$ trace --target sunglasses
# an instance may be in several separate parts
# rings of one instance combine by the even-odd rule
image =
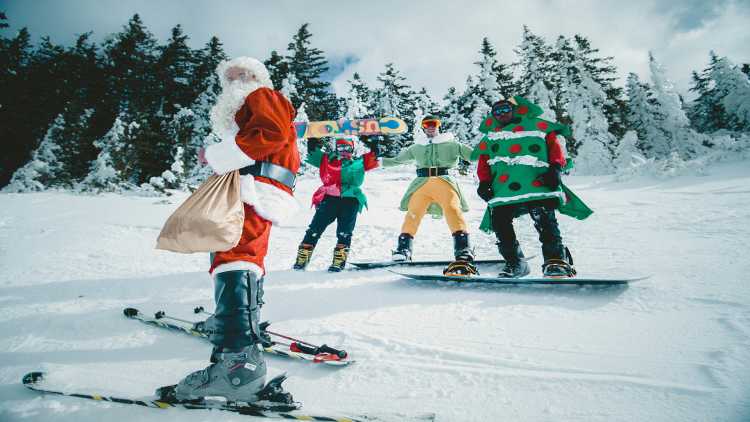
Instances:
[[[497,105],[492,108],[492,115],[498,117],[504,114],[511,113],[513,110],[512,106],[508,104],[499,104],[501,105]]]
[[[434,119],[430,119],[428,120],[423,120],[421,124],[423,128],[427,128],[425,129],[432,128],[436,128],[440,126],[440,120]]]

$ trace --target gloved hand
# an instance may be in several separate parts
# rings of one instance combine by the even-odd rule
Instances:
[[[320,149],[321,145],[321,143],[320,138],[308,138],[307,141],[307,152],[310,153],[318,149]]]
[[[370,150],[376,157],[380,157],[382,153],[380,145],[378,142],[373,142],[368,145],[368,147]]]
[[[556,189],[560,186],[561,180],[561,167],[557,164],[550,164],[548,170],[536,179],[540,181],[545,185],[552,189]]]
[[[477,193],[485,202],[489,202],[494,196],[492,185],[492,181],[481,181],[477,189]]]

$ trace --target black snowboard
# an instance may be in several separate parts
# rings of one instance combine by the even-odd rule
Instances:
[[[595,278],[572,277],[558,278],[506,278],[482,276],[446,276],[439,274],[418,274],[402,273],[388,270],[403,277],[419,280],[438,281],[445,281],[461,283],[489,283],[494,284],[527,285],[543,284],[552,285],[596,285],[600,286],[624,284],[649,278],[651,276],[629,277]]]
[[[387,260],[389,261],[369,262],[351,262],[350,264],[360,269],[372,269],[389,267],[394,266],[446,266],[454,260],[435,260],[413,261],[397,261]],[[492,259],[488,260],[476,260],[472,262],[477,265],[488,264],[504,264],[506,260],[500,259]],[[534,257],[535,255],[524,258],[524,259],[528,260]]]

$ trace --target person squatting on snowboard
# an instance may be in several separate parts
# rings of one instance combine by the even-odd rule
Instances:
[[[320,148],[320,139],[312,138],[307,140],[308,153],[306,161],[319,169],[320,178],[323,184],[312,196],[312,205],[316,207],[316,211],[301,243],[298,248],[297,257],[293,269],[302,270],[309,264],[314,249],[320,237],[329,225],[335,220],[337,221],[337,243],[333,252],[333,260],[328,271],[337,272],[344,270],[350,249],[352,234],[356,224],[357,216],[367,205],[367,200],[360,187],[365,179],[365,172],[378,167],[378,143],[369,143],[370,151],[360,157],[353,157],[355,137],[340,137],[335,139],[335,149],[331,154],[323,153]],[[370,139],[362,135],[362,141]]]
[[[582,220],[593,212],[561,182],[561,172],[572,167],[572,161],[567,158],[564,145],[558,135],[570,137],[571,133],[568,126],[540,119],[543,109],[521,97],[517,96],[510,99],[496,102],[479,130],[485,135],[482,140],[475,148],[473,156],[479,159],[477,173],[480,183],[476,193],[489,204],[481,228],[489,233],[490,229],[496,234],[498,250],[506,261],[499,277],[523,277],[529,273],[529,267],[524,258],[513,227],[513,219],[526,213],[530,215],[539,234],[544,259],[543,272],[545,277],[569,277],[575,275],[572,258],[568,249],[564,246],[555,213],[556,208],[566,214]]]
[[[298,208],[292,195],[300,160],[292,122],[296,113],[290,101],[279,92],[274,90],[268,71],[260,61],[247,57],[240,57],[220,63],[216,70],[223,90],[211,112],[212,129],[221,139],[220,143],[211,145],[199,153],[200,161],[208,164],[215,173],[220,175],[239,169],[245,217],[242,234],[238,244],[230,250],[212,253],[211,273],[214,279],[215,314],[211,321],[212,331],[209,339],[214,345],[210,360],[212,364],[204,369],[191,373],[176,386],[175,392],[177,400],[188,400],[211,396],[221,396],[229,400],[250,402],[257,401],[257,393],[265,384],[266,366],[261,350],[260,314],[263,292],[264,261],[272,225],[290,216]]]
[[[470,148],[458,142],[451,132],[439,133],[440,120],[433,116],[427,116],[420,121],[424,136],[415,136],[415,143],[409,147],[404,149],[394,158],[383,158],[382,164],[385,168],[415,161],[417,166],[417,176],[408,187],[400,203],[400,209],[407,212],[402,225],[396,248],[391,258],[396,261],[412,260],[412,241],[425,214],[430,213],[435,219],[444,215],[453,236],[455,261],[444,270],[445,274],[461,275],[468,274],[476,274],[477,270],[473,263],[475,254],[470,246],[468,229],[463,213],[470,209],[457,182],[447,171],[456,166],[459,158],[470,161],[472,152]]]

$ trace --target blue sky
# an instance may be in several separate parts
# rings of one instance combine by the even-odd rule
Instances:
[[[750,20],[750,0],[682,1],[634,0],[628,2],[583,0],[575,2],[547,0],[516,2],[486,0],[470,2],[436,0],[427,2],[386,0],[374,2],[328,0],[318,2],[283,0],[268,2],[245,0],[202,1],[194,0],[0,0],[0,9],[7,13],[11,27],[7,34],[25,25],[36,38],[47,34],[57,43],[70,44],[77,34],[93,30],[97,41],[119,30],[134,13],[139,13],[147,26],[161,40],[167,39],[171,27],[179,23],[190,37],[192,47],[201,47],[213,34],[221,38],[229,55],[249,55],[265,60],[273,49],[283,52],[297,28],[309,21],[314,46],[323,50],[331,63],[330,78],[339,92],[345,88],[345,82],[356,70],[372,85],[387,62],[393,62],[415,88],[425,86],[434,97],[442,97],[450,86],[462,88],[467,75],[476,71],[474,64],[482,38],[487,36],[499,51],[501,61],[508,63],[516,60],[513,50],[520,41],[523,24],[550,42],[562,34],[568,36],[579,33],[588,37],[603,54],[614,56],[622,81],[629,71],[648,77],[648,50],[662,63],[680,91],[686,93],[691,70],[701,70],[707,63],[709,50],[713,49],[737,63],[750,61],[750,32],[746,29]]]

